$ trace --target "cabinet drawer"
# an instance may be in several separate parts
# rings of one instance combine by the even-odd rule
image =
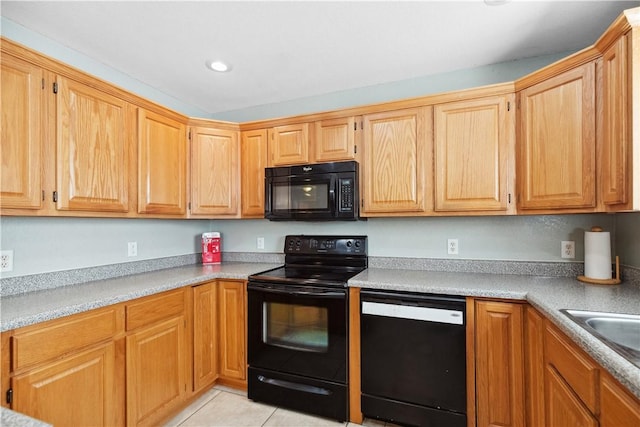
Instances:
[[[183,314],[185,306],[185,291],[181,289],[176,291],[172,291],[158,295],[148,297],[126,305],[126,330],[129,331],[139,327],[155,323],[160,320]]]
[[[69,352],[112,338],[122,329],[121,314],[121,305],[80,314],[20,329],[12,338],[12,370],[16,370],[57,357]]]
[[[559,331],[554,327],[547,324],[545,330],[545,355],[547,363],[553,366],[567,383],[580,398],[590,411],[594,414],[598,413],[597,405],[599,370],[595,362],[582,351],[576,347]]]

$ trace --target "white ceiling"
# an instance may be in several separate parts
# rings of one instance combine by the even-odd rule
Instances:
[[[554,53],[579,50],[592,44],[623,10],[639,6],[640,2],[596,1],[512,1],[500,6],[490,6],[481,1],[338,1],[254,1],[151,1],[73,1],[31,2],[1,0],[1,15],[10,20],[103,63],[179,100],[211,114],[473,67]],[[222,59],[231,63],[233,70],[225,75],[205,69],[205,60]]]

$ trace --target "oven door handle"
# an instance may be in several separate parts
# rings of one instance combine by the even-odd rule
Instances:
[[[330,390],[318,387],[305,384],[297,383],[279,379],[275,379],[266,377],[260,374],[257,378],[261,382],[271,385],[309,393],[327,396],[332,394]]]
[[[311,296],[317,298],[346,298],[346,292],[342,291],[320,290],[312,291],[314,290],[304,291],[299,288],[292,288],[285,285],[281,286],[273,286],[250,283],[247,288],[250,290],[255,290],[260,292],[276,294],[282,294],[294,296]]]

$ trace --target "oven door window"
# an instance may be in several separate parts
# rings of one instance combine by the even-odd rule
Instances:
[[[264,316],[263,327],[263,342],[268,345],[272,345],[300,351],[320,353],[327,353],[329,344],[328,315],[328,309],[324,307],[310,306],[273,302],[264,302],[263,311]]]

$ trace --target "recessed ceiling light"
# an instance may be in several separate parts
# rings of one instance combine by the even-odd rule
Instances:
[[[206,66],[210,69],[217,72],[226,72],[230,71],[231,67],[227,64],[221,61],[208,61],[206,62]]]

